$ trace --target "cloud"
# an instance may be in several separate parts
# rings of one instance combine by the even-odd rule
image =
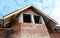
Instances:
[[[38,0],[37,3],[37,8],[38,6],[41,10],[42,9],[43,12],[50,16],[57,21],[59,25],[57,26],[60,26],[60,0],[43,0],[43,2],[41,4]],[[36,3],[35,2],[35,4],[36,4]]]
[[[51,17],[52,17],[57,21],[59,25],[57,26],[60,26],[60,0],[56,0],[55,2],[56,6],[53,10]]]
[[[37,7],[42,10],[42,11],[50,16],[50,15],[55,7],[55,0],[32,0],[31,3],[32,3]]]
[[[27,0],[25,3],[24,0],[0,0],[0,16],[1,18],[6,15],[16,10],[25,6],[26,4],[27,6]]]
[[[56,7],[53,11],[52,15],[50,16],[52,17],[57,21],[59,25],[57,26],[60,26],[60,7]]]

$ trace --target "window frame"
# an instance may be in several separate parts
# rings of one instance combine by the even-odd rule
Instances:
[[[39,16],[39,20],[37,24],[45,24],[44,20],[42,16],[33,14],[29,14],[31,19],[31,23],[35,23],[34,15],[37,16]],[[18,18],[19,18],[19,22],[24,22],[23,17],[23,16],[25,13],[21,13]],[[28,23],[30,22],[25,22]],[[27,15],[28,14],[26,14],[26,15]]]

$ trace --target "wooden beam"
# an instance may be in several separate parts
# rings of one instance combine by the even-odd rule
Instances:
[[[10,22],[5,22],[4,25],[5,28],[7,23],[8,24]]]
[[[5,30],[11,29],[15,29],[13,28],[0,28],[1,29],[7,29]]]
[[[0,28],[0,30],[4,30],[2,31],[0,31],[0,33],[3,32],[13,29],[15,28]]]
[[[4,31],[0,31],[0,33],[7,31],[8,30],[2,30]]]

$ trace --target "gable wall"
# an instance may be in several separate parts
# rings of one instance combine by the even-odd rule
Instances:
[[[52,28],[57,24],[51,20],[51,18],[40,10],[39,9],[35,9],[33,8],[35,11],[36,12],[43,17],[44,21],[46,25],[47,29],[52,30]],[[48,17],[49,17],[49,18],[48,19]]]
[[[21,13],[32,14],[36,14],[37,15],[35,11],[34,11],[30,8],[27,9],[19,13]],[[7,24],[12,21],[12,17],[13,16],[9,17],[8,18],[4,20],[4,24]],[[19,14],[18,13],[18,15],[19,15]]]
[[[49,34],[45,25],[46,24],[39,24],[27,23],[20,23],[17,21],[13,21],[16,22],[10,27],[14,28],[14,32],[15,33],[11,34],[11,38],[50,38],[49,35]],[[18,18],[14,19],[16,20]]]
[[[29,8],[24,11],[20,13],[32,14],[36,14],[37,16],[36,12]]]
[[[16,23],[12,27],[15,28],[15,32],[13,33],[13,35],[11,34],[11,38],[20,38],[21,37],[21,38],[50,38],[47,30],[44,24],[20,23],[20,24],[19,23]],[[19,24],[19,25],[18,24]],[[19,26],[20,25],[20,26]]]

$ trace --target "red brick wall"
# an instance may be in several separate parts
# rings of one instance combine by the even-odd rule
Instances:
[[[20,25],[16,16],[17,15],[13,15],[13,20],[11,20],[15,23],[10,27],[13,28],[14,28],[14,32],[11,34],[11,38],[16,38],[16,36],[17,36],[19,31]]]
[[[46,26],[43,24],[39,24],[27,23],[19,23],[15,15],[14,14],[14,19],[13,19],[15,23],[12,25],[12,28],[15,28],[15,30],[13,34],[11,34],[11,38],[16,38],[22,36],[20,37],[27,36],[42,36],[40,37],[46,36],[48,38],[49,36]]]
[[[50,37],[53,38],[60,38],[60,33],[58,32],[48,32],[50,33]]]
[[[13,26],[14,29],[15,27],[15,31],[11,36],[11,38],[17,38],[19,36],[37,36],[35,35],[40,36],[49,36],[48,32],[44,24],[38,24],[26,23],[20,23],[18,26],[18,23],[15,23]],[[20,25],[20,26],[19,27],[19,25]]]
[[[47,29],[46,29],[44,24],[38,24],[26,23],[21,23],[20,27],[21,25],[21,34],[24,35],[32,35],[30,36],[34,35],[32,36],[37,35],[44,36],[48,36]]]
[[[5,31],[3,32],[0,33],[0,38],[7,38],[7,31]]]

